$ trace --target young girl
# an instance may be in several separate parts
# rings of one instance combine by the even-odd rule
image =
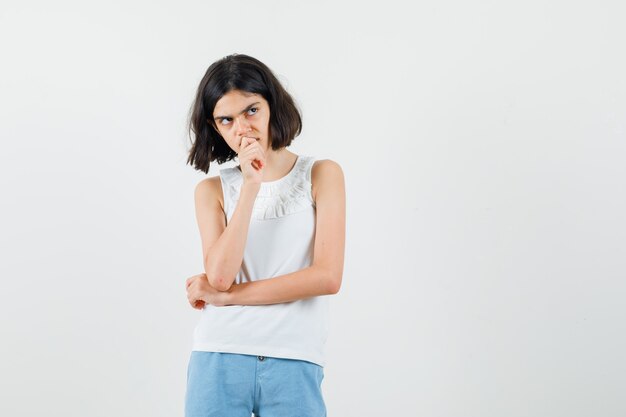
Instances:
[[[195,137],[187,162],[207,174],[211,161],[222,163],[237,158],[240,166],[220,169],[219,175],[200,180],[195,190],[196,215],[201,237],[205,272],[186,280],[187,296],[191,306],[202,312],[195,330],[187,374],[185,416],[251,417],[298,416],[327,416],[321,389],[325,359],[324,349],[329,323],[328,296],[338,292],[342,281],[345,237],[345,194],[343,171],[335,161],[292,153],[287,148],[302,129],[301,115],[293,100],[267,66],[255,58],[241,54],[232,54],[212,64],[200,83],[190,117],[190,128]]]

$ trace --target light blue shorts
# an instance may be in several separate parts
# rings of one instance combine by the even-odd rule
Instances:
[[[270,357],[218,352],[192,351],[187,369],[187,385],[185,397],[185,417],[251,417],[252,412],[257,417],[327,417],[326,409],[322,394],[321,385],[324,376],[323,367],[309,361]]]

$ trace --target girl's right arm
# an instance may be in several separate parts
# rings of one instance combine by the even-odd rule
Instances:
[[[195,195],[196,216],[202,240],[204,266],[206,275],[210,285],[220,291],[228,291],[241,267],[252,212],[256,196],[260,188],[260,183],[246,183],[242,184],[239,200],[230,220],[226,226],[226,217],[219,200],[218,193],[222,193],[219,175],[202,181],[196,186]]]
[[[246,244],[249,226],[256,197],[261,186],[261,181],[266,162],[265,153],[255,138],[250,138],[243,136],[238,149],[238,159],[240,160],[243,179],[238,202],[231,219],[226,227],[226,216],[219,202],[219,195],[222,194],[220,177],[214,177],[200,182],[196,188],[195,196],[196,204],[196,215],[202,238],[204,267],[209,284],[218,291],[227,291],[233,283],[242,265],[244,251]]]

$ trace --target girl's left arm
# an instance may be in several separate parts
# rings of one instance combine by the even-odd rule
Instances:
[[[341,286],[344,263],[345,235],[345,184],[343,172],[339,164],[331,160],[319,160],[314,163],[311,174],[312,192],[316,207],[316,227],[314,247],[314,258],[311,266],[295,272],[261,280],[232,285],[225,293],[225,305],[255,305],[281,303],[323,295],[337,294]]]

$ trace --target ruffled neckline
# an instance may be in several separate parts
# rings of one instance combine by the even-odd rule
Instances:
[[[310,168],[315,158],[311,156],[304,156],[298,155],[295,163],[291,170],[284,176],[274,181],[261,182],[253,208],[252,217],[259,220],[276,218],[301,211],[314,206],[311,190]],[[229,186],[228,194],[234,208],[238,202],[243,181],[243,175],[237,166],[220,170],[220,174]]]

